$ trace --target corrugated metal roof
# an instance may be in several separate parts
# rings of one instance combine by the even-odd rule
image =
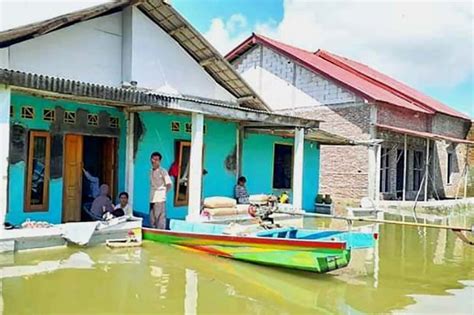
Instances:
[[[460,118],[471,119],[467,115],[463,114],[444,104],[414,89],[409,86],[394,79],[366,65],[341,56],[336,55],[323,50],[318,50],[315,54],[350,71],[355,72],[378,83],[383,88],[390,89],[394,93],[398,93],[410,99],[415,102],[420,106],[429,108],[437,112]]]
[[[22,41],[37,37],[82,21],[117,12],[130,5],[135,5],[144,13],[179,43],[187,53],[194,58],[215,81],[237,98],[240,106],[249,108],[270,111],[264,102],[212,45],[181,16],[166,0],[120,0],[109,3],[103,4],[43,21],[0,32],[0,48],[6,47]]]
[[[372,69],[367,66],[345,58],[320,50],[315,53],[294,47],[257,34],[253,34],[250,37],[225,56],[231,62],[243,54],[254,45],[259,44],[269,47],[290,58],[305,67],[339,83],[359,95],[369,100],[401,107],[419,112],[430,114],[437,112],[464,119],[471,119],[465,115],[395,80]]]
[[[260,110],[242,107],[238,107],[233,103],[219,101],[192,96],[169,95],[151,90],[114,87],[42,75],[4,69],[0,69],[0,84],[10,85],[28,93],[41,91],[40,95],[49,95],[55,98],[61,97],[71,98],[75,100],[109,105],[126,107],[145,106],[155,109],[191,112],[200,112],[208,116],[237,121],[255,121],[280,126],[312,128],[318,128],[319,124],[318,120],[297,117]]]

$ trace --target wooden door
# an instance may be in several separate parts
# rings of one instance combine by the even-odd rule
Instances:
[[[81,220],[82,182],[83,154],[83,137],[80,135],[65,135],[64,160],[64,186],[63,209],[63,222],[76,222]]]
[[[117,192],[116,191],[116,167],[117,163],[116,138],[104,138],[103,146],[102,172],[103,172],[102,176],[104,183],[108,185],[110,189],[110,195],[112,198],[112,200],[115,200]]]

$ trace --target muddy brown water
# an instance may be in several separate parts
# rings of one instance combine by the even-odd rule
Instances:
[[[1,256],[1,289],[0,310],[5,314],[268,314],[354,314],[379,313],[474,314],[474,247],[465,245],[449,231],[384,225],[380,227],[380,238],[377,248],[355,252],[349,268],[322,275],[260,266],[186,251],[165,245],[146,242],[142,248],[110,250],[103,246],[89,248],[68,248],[33,251]],[[330,225],[329,221],[306,220],[305,226]],[[465,224],[474,223],[474,217],[461,220]]]

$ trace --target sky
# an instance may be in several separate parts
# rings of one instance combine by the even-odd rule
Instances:
[[[315,0],[167,0],[186,18],[223,54],[227,52],[254,32],[267,36],[304,49],[314,51],[320,48],[366,64],[415,88],[474,118],[474,1],[431,1],[381,0],[377,1],[333,0],[329,1]],[[0,0],[0,29],[6,29],[105,2],[101,0]]]

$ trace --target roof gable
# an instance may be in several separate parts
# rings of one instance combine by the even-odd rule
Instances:
[[[254,34],[226,55],[226,58],[231,62],[244,54],[252,47],[258,44],[264,45],[290,58],[310,70],[327,77],[363,97],[371,101],[380,102],[424,113],[433,114],[437,112],[459,118],[470,119],[467,116],[381,73],[362,64],[330,53],[322,50],[315,52],[311,52],[291,46],[257,34]]]
[[[253,90],[211,44],[198,32],[165,0],[119,0],[78,11],[40,22],[31,24],[5,31],[0,33],[0,48],[5,47],[61,29],[80,22],[117,12],[128,6],[134,5],[169,35],[222,87],[235,96],[240,106],[263,110],[269,109]]]

